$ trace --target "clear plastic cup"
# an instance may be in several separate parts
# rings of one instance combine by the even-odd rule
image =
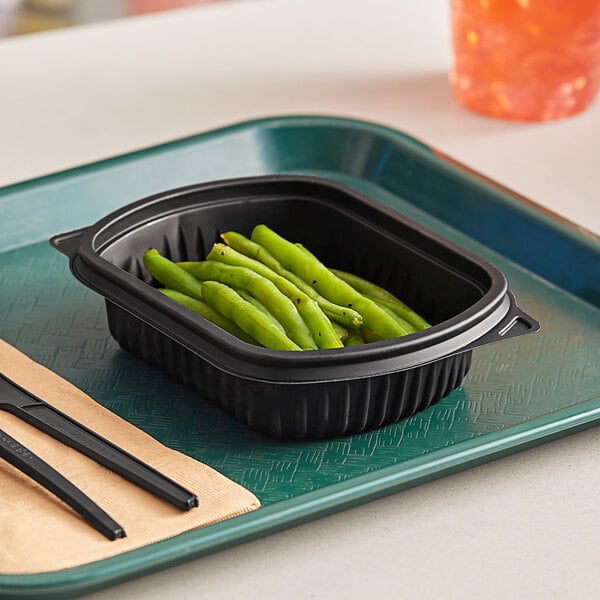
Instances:
[[[585,110],[593,100],[600,86],[600,0],[451,0],[453,40],[455,65],[449,77],[454,94],[459,103],[472,111],[497,118],[526,121],[542,121],[566,117]]]

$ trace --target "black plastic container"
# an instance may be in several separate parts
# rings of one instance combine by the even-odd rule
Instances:
[[[162,193],[117,210],[91,227],[52,237],[51,244],[70,258],[70,267],[76,278],[105,297],[110,331],[118,343],[197,391],[255,429],[278,438],[319,438],[346,435],[395,422],[433,405],[460,385],[469,368],[473,348],[540,329],[538,323],[518,308],[502,273],[490,263],[346,186],[321,178],[293,176],[268,176],[208,183]],[[248,234],[257,223],[265,223],[292,241],[301,241],[329,266],[351,271],[385,287],[409,303],[433,325],[430,329],[402,338],[350,348],[297,352],[275,351],[247,344],[180,306],[154,289],[140,262],[144,251],[152,246],[175,261],[203,259],[223,231],[234,230]]]

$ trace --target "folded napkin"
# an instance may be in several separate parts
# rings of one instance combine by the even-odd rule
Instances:
[[[198,461],[166,447],[150,436],[99,405],[73,385],[0,340],[0,370],[12,380],[130,453],[157,469],[198,496],[200,506],[185,513],[141,489],[86,457],[0,409],[0,427],[56,469],[97,503],[125,529],[128,537],[111,542],[90,526],[73,510],[39,485],[0,458],[0,574],[28,574],[70,568],[116,555],[257,509],[261,504],[251,492]]]

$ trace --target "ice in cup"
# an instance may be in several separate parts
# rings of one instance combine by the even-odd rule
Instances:
[[[449,78],[455,97],[461,105],[478,113],[499,118],[527,121],[558,119],[584,111],[593,100],[600,85],[600,0],[451,0],[453,41],[455,64]]]

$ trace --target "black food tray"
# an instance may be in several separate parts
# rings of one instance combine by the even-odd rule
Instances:
[[[70,257],[71,271],[81,282],[105,296],[110,331],[121,346],[157,366],[258,431],[279,438],[321,438],[346,435],[392,423],[432,406],[461,384],[469,369],[473,348],[539,329],[538,323],[518,308],[501,271],[478,256],[347,186],[324,178],[283,175],[220,181],[164,192],[119,209],[90,227],[53,237],[52,244]],[[296,352],[273,351],[245,343],[170,300],[154,289],[141,261],[145,249],[154,247],[174,261],[203,259],[223,231],[234,230],[248,234],[257,223],[265,223],[292,241],[301,241],[330,266],[350,271],[376,282],[405,300],[432,324],[431,328],[405,337],[351,348]]]

